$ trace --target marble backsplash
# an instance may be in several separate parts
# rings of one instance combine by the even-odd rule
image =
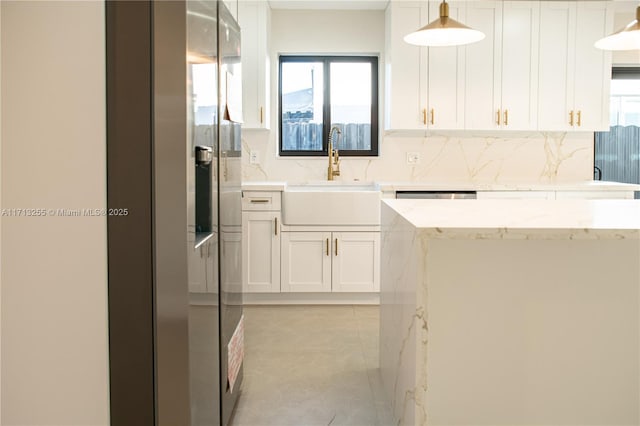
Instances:
[[[448,133],[436,133],[426,136],[384,135],[380,145],[380,156],[363,158],[341,157],[341,180],[421,182],[509,183],[514,182],[539,183],[558,183],[591,180],[593,176],[593,156],[594,136],[592,132],[569,133],[542,133],[534,132],[506,134],[491,133],[452,132]],[[243,181],[281,181],[300,182],[326,180],[327,158],[312,158],[278,157],[276,131],[252,130],[243,130],[243,144],[242,175]],[[420,158],[417,164],[407,164],[408,152],[419,154]],[[257,164],[250,164],[249,158],[252,151],[257,157]]]

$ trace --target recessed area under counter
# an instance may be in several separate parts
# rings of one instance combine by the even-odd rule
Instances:
[[[380,326],[382,380],[394,410],[395,421],[403,425],[476,424],[538,424],[542,425],[599,424],[640,424],[639,356],[640,330],[640,202],[632,200],[473,200],[442,201],[424,200],[383,200],[382,209],[381,319]]]

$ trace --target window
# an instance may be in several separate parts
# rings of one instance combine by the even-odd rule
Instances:
[[[640,69],[634,67],[624,68],[614,67],[612,71],[611,89],[610,126],[620,125],[621,126],[640,126]]]
[[[330,129],[336,125],[341,131],[340,135],[334,135],[334,147],[339,150],[341,156],[378,156],[378,57],[360,56],[281,56],[279,78],[279,119],[280,139],[279,150],[281,156],[326,156]]]

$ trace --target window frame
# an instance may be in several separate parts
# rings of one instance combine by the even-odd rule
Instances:
[[[371,67],[371,143],[369,150],[339,150],[340,156],[351,157],[379,157],[379,114],[378,77],[379,57],[374,55],[345,55],[341,56],[329,55],[292,55],[280,54],[278,60],[278,155],[282,157],[323,157],[328,155],[328,140],[331,123],[330,68],[331,63],[344,62],[356,62],[369,63]],[[282,113],[283,102],[282,83],[282,64],[292,62],[318,62],[323,64],[323,115],[322,138],[322,151],[294,150],[283,150]]]

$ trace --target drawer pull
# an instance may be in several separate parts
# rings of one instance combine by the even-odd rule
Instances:
[[[271,201],[267,199],[252,199],[250,202],[253,204],[265,203],[269,203]]]

